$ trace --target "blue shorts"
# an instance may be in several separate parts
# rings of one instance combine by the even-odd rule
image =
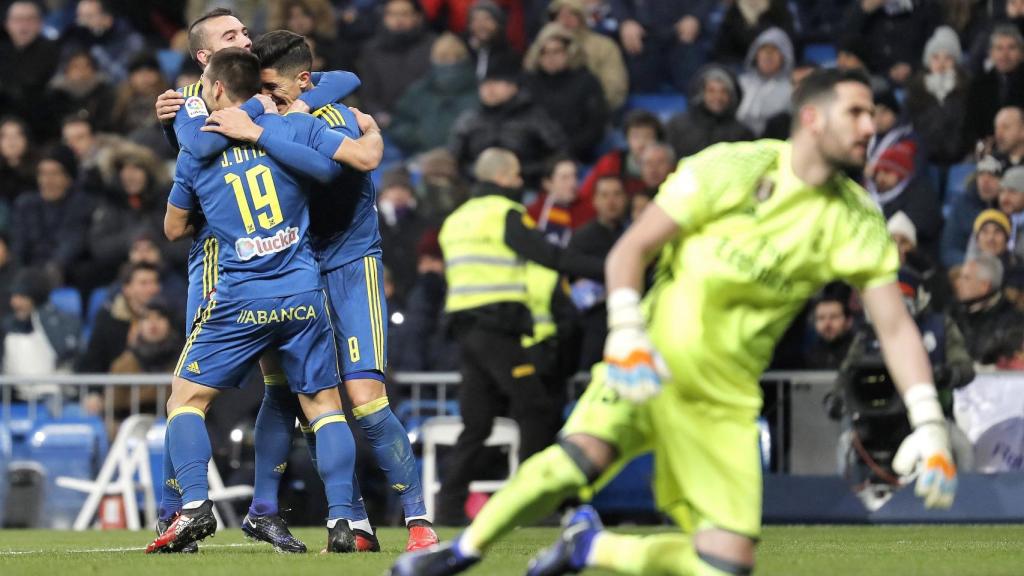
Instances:
[[[387,310],[383,282],[383,264],[379,257],[367,256],[328,272],[322,276],[330,299],[337,348],[341,363],[343,380],[366,378],[381,380],[386,367],[387,323]]]
[[[219,243],[215,237],[209,236],[201,241],[201,250],[198,246],[200,241],[193,247],[189,257],[188,268],[188,280],[186,304],[185,329],[185,335],[191,334],[198,310],[205,304],[205,300],[214,289],[218,278]]]
[[[338,357],[335,347],[328,302],[323,290],[314,290],[293,296],[235,301],[217,301],[215,296],[204,302],[178,361],[174,374],[192,382],[218,389],[238,387],[266,349],[277,349],[280,353],[282,369],[293,392],[309,395],[339,384]]]

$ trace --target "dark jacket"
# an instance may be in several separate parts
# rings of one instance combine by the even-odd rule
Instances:
[[[459,115],[478,105],[477,84],[469,62],[445,67],[432,67],[427,76],[413,83],[397,101],[389,134],[406,154],[411,155],[446,145],[449,134]]]
[[[906,106],[908,116],[926,150],[927,158],[930,163],[948,165],[961,161],[969,151],[969,142],[963,138],[965,121],[968,103],[968,77],[962,68],[956,67],[956,83],[954,89],[940,102],[936,96],[926,90],[925,75],[922,71],[914,76],[907,87]]]
[[[98,312],[94,322],[94,327],[84,354],[80,357],[76,367],[76,372],[85,373],[104,373],[110,371],[113,363],[127,348],[128,335],[132,325],[133,318],[124,296],[119,294],[109,302]]]
[[[473,162],[486,148],[499,147],[507,149],[516,154],[522,165],[522,174],[528,185],[537,185],[543,172],[543,163],[554,153],[565,148],[566,138],[559,127],[540,106],[536,105],[525,91],[521,90],[512,99],[500,105],[492,107],[481,105],[478,109],[469,111],[460,116],[452,130],[449,147],[464,174],[469,174]]]
[[[918,245],[921,250],[928,254],[934,254],[938,252],[939,239],[943,222],[942,218],[940,197],[925,175],[911,176],[911,180],[901,194],[882,206],[884,216],[887,220],[898,211],[903,211],[913,223],[917,231]]]
[[[104,131],[110,128],[110,121],[111,110],[115,97],[114,88],[106,81],[105,77],[100,76],[92,86],[84,86],[72,85],[62,75],[55,78],[51,83],[44,97],[51,114],[47,134],[60,136],[61,121],[66,117],[81,111],[87,112],[97,131]]]
[[[809,370],[837,370],[846,358],[854,339],[855,331],[851,330],[830,342],[824,340],[817,334],[805,353],[804,367]]]
[[[736,119],[736,114],[742,95],[736,78],[720,66],[711,65],[704,69],[691,84],[688,110],[673,117],[667,125],[668,141],[674,148],[678,157],[683,158],[696,153],[716,143],[750,140],[754,138],[754,134],[745,126]],[[716,114],[710,111],[703,102],[703,90],[706,77],[714,69],[731,76],[733,88],[729,107],[722,114]]]
[[[27,121],[36,133],[42,134],[42,129],[48,122],[49,111],[38,105],[38,98],[57,69],[59,54],[59,48],[55,43],[41,36],[21,50],[17,49],[6,39],[0,41],[0,105],[5,113],[21,117]]]
[[[88,235],[89,250],[97,265],[111,272],[111,276],[105,280],[112,281],[118,267],[126,260],[134,240],[143,235],[158,239],[158,246],[166,253],[163,237],[163,223],[166,206],[166,195],[158,188],[159,184],[154,182],[141,194],[141,204],[136,207],[130,206],[127,194],[121,189],[119,184],[107,189],[93,212]]]
[[[13,256],[20,265],[41,267],[51,263],[64,269],[85,252],[87,229],[91,213],[91,202],[84,194],[70,188],[63,199],[53,202],[45,202],[39,193],[23,194],[16,200],[11,225],[11,248]]]
[[[534,99],[560,127],[568,139],[567,152],[577,160],[587,163],[593,160],[595,148],[602,140],[609,114],[599,80],[584,67],[566,70],[560,73],[552,75],[546,73],[538,66],[535,72],[528,74],[524,82],[524,87]]]
[[[845,20],[844,38],[859,38],[869,49],[865,63],[869,70],[887,77],[890,68],[899,63],[906,63],[916,68],[926,43],[936,26],[940,24],[941,12],[927,0],[914,0],[912,9],[889,15],[884,5],[869,14],[864,12],[860,2],[851,2]]]
[[[745,58],[749,47],[760,34],[769,28],[774,27],[781,28],[791,38],[797,38],[794,27],[793,19],[785,0],[771,0],[768,8],[753,25],[749,25],[739,10],[738,3],[733,2],[726,12],[719,30],[713,51],[713,61],[722,64],[739,66]]]
[[[398,301],[403,302],[412,289],[417,276],[417,244],[428,224],[413,210],[390,226],[382,214],[379,218],[379,228],[381,236],[381,247],[384,265],[391,273],[396,293],[395,297]]]
[[[112,27],[101,35],[97,36],[87,29],[76,26],[67,31],[62,40],[64,55],[79,50],[87,50],[97,59],[100,69],[116,84],[127,78],[129,65],[139,52],[145,50],[145,40],[124,20],[116,19]]]
[[[994,133],[994,120],[998,110],[1007,105],[1024,105],[1024,63],[1009,74],[1003,75],[994,69],[976,76],[970,84],[964,129],[968,145],[972,146],[977,140],[987,138]]]
[[[579,310],[576,317],[579,328],[578,332],[581,336],[578,370],[587,371],[603,357],[604,344],[607,334],[607,311],[602,298],[586,309]],[[612,247],[625,230],[624,226],[610,228],[594,220],[575,231],[568,245],[569,250],[605,260]],[[576,278],[569,278],[574,283],[582,281]]]
[[[382,29],[366,43],[360,56],[358,67],[362,83],[360,98],[367,113],[391,112],[399,98],[412,83],[426,75],[430,67],[430,53],[435,38],[433,34],[422,27],[412,32],[401,34],[394,34]]]
[[[1003,297],[1001,291],[971,302],[962,303],[957,310],[957,322],[964,336],[972,358],[982,364],[994,364],[1001,359],[1012,357],[1024,346],[1024,314],[1016,310],[1012,304]]]
[[[395,329],[402,335],[395,350],[393,368],[406,371],[434,371],[457,370],[459,365],[459,349],[457,343],[446,334],[443,322],[446,293],[446,284],[443,274],[425,273],[417,276],[413,287],[407,298],[404,313],[404,322]]]

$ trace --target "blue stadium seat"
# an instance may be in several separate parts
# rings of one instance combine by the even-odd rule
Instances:
[[[44,404],[36,404],[34,410],[28,403],[11,403],[10,408],[10,418],[5,418],[4,410],[0,407],[0,424],[6,427],[11,436],[12,442],[12,451],[13,459],[17,460],[28,459],[30,455],[30,442],[33,432],[37,426],[50,420],[50,414]]]
[[[644,94],[634,94],[630,95],[625,104],[624,110],[628,112],[635,109],[643,109],[655,114],[664,122],[679,113],[685,112],[687,108],[687,100],[684,95],[676,93],[648,93]]]
[[[98,440],[93,426],[83,423],[71,423],[51,422],[40,425],[33,434],[30,446],[30,457],[46,470],[46,483],[43,512],[42,516],[46,521],[49,528],[65,529],[70,528],[87,495],[82,492],[59,487],[55,482],[58,477],[65,476],[89,480],[94,478],[99,466],[98,453]]]
[[[86,323],[91,325],[100,310],[110,297],[110,288],[106,286],[100,286],[91,291],[88,301],[88,305],[86,313]]]
[[[824,67],[830,66],[834,64],[837,58],[837,48],[832,44],[818,43],[816,44],[808,44],[804,49],[804,60],[818,65]]]
[[[967,191],[968,181],[975,171],[976,167],[975,163],[962,163],[950,166],[947,176],[945,189],[943,199],[945,204],[951,205],[956,199],[961,196]]]
[[[172,84],[175,80],[184,62],[184,55],[177,51],[168,49],[162,49],[157,52],[156,56],[161,72],[168,83]]]
[[[50,302],[59,310],[73,316],[80,318],[82,317],[82,301],[80,293],[77,289],[70,287],[60,287],[53,290],[50,294]]]
[[[62,413],[61,417],[53,420],[52,423],[57,424],[77,424],[89,426],[93,431],[97,456],[97,462],[101,463],[106,456],[109,445],[109,440],[106,427],[102,419],[98,416],[82,413],[75,409]]]

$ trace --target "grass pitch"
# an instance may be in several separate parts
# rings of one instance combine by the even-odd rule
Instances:
[[[108,532],[0,531],[0,576],[103,575],[122,576],[261,575],[322,574],[367,575],[378,576],[385,573],[405,544],[404,529],[382,529],[380,535],[383,553],[336,556],[275,554],[268,545],[248,543],[238,529],[227,529],[202,543],[200,555],[144,555],[142,551],[153,535],[149,532]],[[766,527],[760,548],[757,575],[898,576],[1018,576],[1024,574],[1024,526],[947,525],[943,526],[802,526]],[[519,530],[493,548],[486,561],[468,574],[501,576],[522,574],[531,555],[554,540],[558,531],[549,527]],[[325,541],[325,529],[304,528],[293,530],[314,551],[318,551]],[[451,538],[456,532],[442,529],[441,538]],[[655,529],[638,529],[649,534]]]

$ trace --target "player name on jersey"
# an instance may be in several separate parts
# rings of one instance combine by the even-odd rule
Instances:
[[[237,324],[267,324],[290,321],[294,320],[301,321],[311,320],[316,318],[316,312],[314,307],[311,305],[268,310],[241,310],[236,320]]]
[[[266,156],[266,152],[262,149],[254,145],[247,146],[233,146],[224,150],[222,154],[221,166],[226,168],[236,164],[242,163],[247,161]]]

